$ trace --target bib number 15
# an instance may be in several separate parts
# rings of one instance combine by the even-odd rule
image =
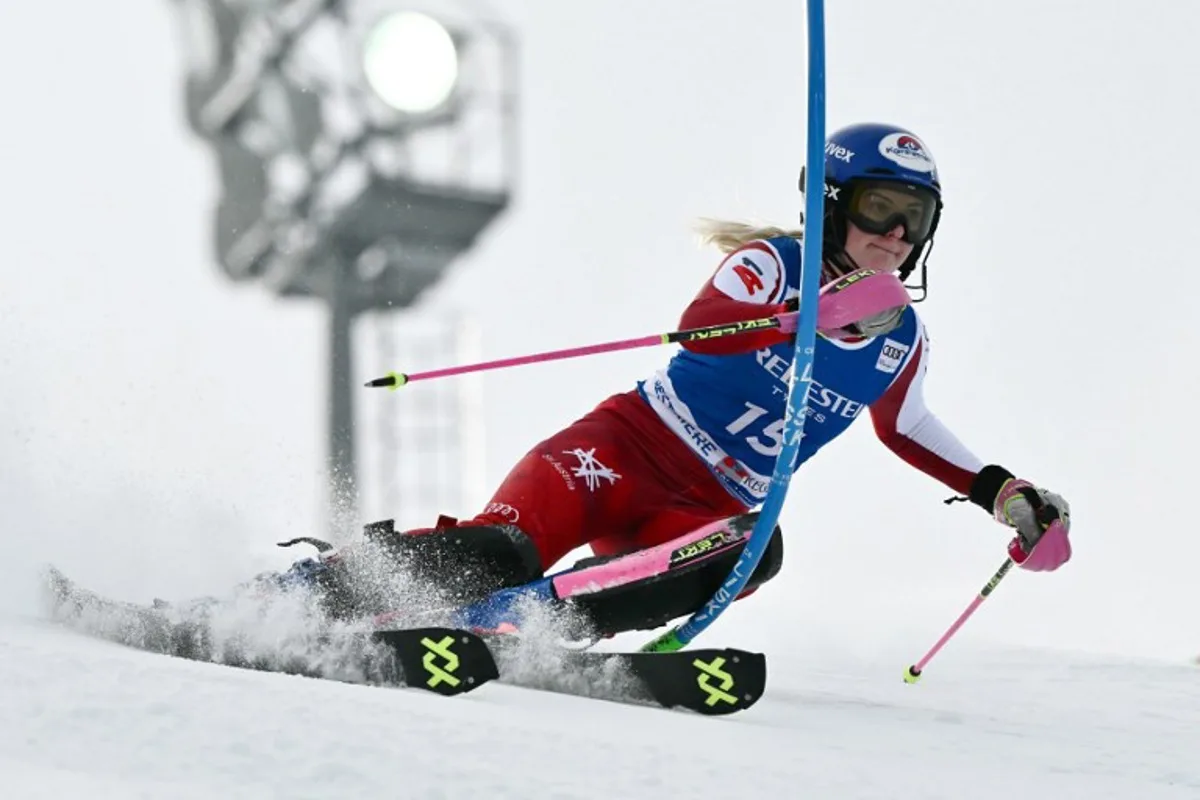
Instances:
[[[782,447],[784,419],[780,418],[770,422],[760,431],[746,436],[745,440],[754,451],[764,456],[777,457]],[[741,415],[726,427],[727,432],[734,435],[742,434],[745,430],[760,420],[769,411],[752,403],[746,402],[747,411]]]

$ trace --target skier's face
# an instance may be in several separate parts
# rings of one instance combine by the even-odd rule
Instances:
[[[898,270],[908,257],[915,246],[903,241],[904,229],[899,223],[890,231],[884,234],[869,234],[851,222],[847,222],[845,251],[859,268],[872,269],[884,272],[890,272]]]

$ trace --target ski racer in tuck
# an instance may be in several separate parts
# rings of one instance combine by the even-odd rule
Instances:
[[[684,344],[665,366],[534,446],[513,468],[482,512],[467,521],[442,516],[432,528],[397,532],[390,520],[367,525],[364,540],[383,548],[414,574],[443,588],[460,604],[458,623],[484,631],[519,627],[519,597],[575,608],[596,636],[656,627],[698,610],[728,576],[766,494],[782,438],[794,340],[786,329],[773,328]],[[915,133],[890,125],[861,123],[834,132],[826,142],[822,285],[807,415],[796,466],[805,463],[867,411],[880,441],[909,464],[973,502],[1015,533],[1006,547],[1013,561],[1029,571],[1054,571],[1069,559],[1069,506],[1062,497],[977,458],[926,408],[921,391],[929,360],[928,338],[904,283],[918,268],[923,293],[926,258],[942,213],[941,184],[931,152]],[[706,238],[726,254],[683,313],[678,327],[686,329],[780,315],[798,308],[803,232],[710,221]],[[320,588],[335,613],[361,615],[385,612],[358,597],[342,566],[353,547],[300,561],[276,581]],[[778,527],[742,596],[750,594],[780,571],[784,551]],[[595,555],[557,573],[546,575],[566,554],[587,544]]]

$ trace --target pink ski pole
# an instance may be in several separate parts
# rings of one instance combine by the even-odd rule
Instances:
[[[605,343],[578,347],[410,374],[394,372],[367,382],[366,387],[386,387],[393,390],[412,382],[482,371],[490,370],[636,348],[703,340],[741,334],[765,329],[776,328],[785,333],[794,332],[797,312],[789,312],[771,317],[741,321]]]
[[[970,604],[936,643],[917,663],[910,666],[906,669],[904,677],[905,682],[911,684],[918,682],[924,668],[993,591],[1014,565],[1013,559],[1008,558],[1001,566]]]

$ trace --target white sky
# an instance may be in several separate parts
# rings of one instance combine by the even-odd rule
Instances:
[[[920,307],[934,340],[927,399],[948,425],[982,457],[1065,494],[1072,503],[1077,557],[1057,575],[1014,574],[970,625],[970,636],[1171,656],[1200,649],[1193,578],[1200,542],[1191,525],[1192,455],[1197,450],[1194,306],[1197,115],[1192,80],[1200,71],[1192,37],[1200,22],[1195,3],[1016,0],[1004,3],[840,1],[827,8],[829,129],[867,118],[897,122],[918,132],[938,158],[947,205],[931,263],[931,299]],[[279,556],[270,544],[286,535],[323,532],[324,316],[316,304],[276,301],[261,289],[227,283],[208,250],[216,186],[214,158],[184,124],[180,39],[166,0],[72,1],[0,5],[0,65],[6,102],[0,209],[4,249],[0,264],[0,530],[25,575],[37,559],[53,559],[107,586],[166,594],[212,590]],[[460,308],[480,315],[487,359],[670,330],[718,258],[698,248],[688,226],[702,214],[792,223],[802,202],[794,189],[805,146],[804,4],[776,1],[495,3],[522,36],[522,172],[515,206],[421,308],[431,313]],[[864,420],[796,476],[783,514],[789,556],[782,577],[719,624],[753,627],[819,620],[867,647],[884,632],[911,631],[914,652],[933,642],[1000,563],[1007,535],[973,506],[940,504],[949,492],[882,449]],[[657,367],[670,352],[649,350],[491,374],[483,382],[488,402],[487,477],[493,485],[529,446]]]

